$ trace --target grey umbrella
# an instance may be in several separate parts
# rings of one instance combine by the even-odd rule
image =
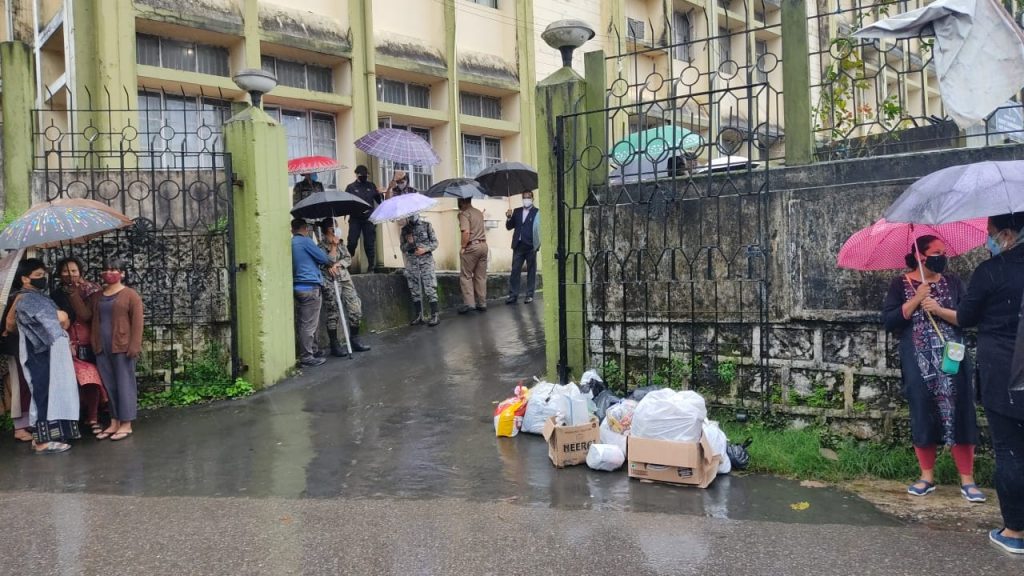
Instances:
[[[534,190],[538,187],[538,175],[536,170],[528,165],[518,162],[504,162],[489,166],[480,172],[474,179],[486,188],[488,195],[509,197],[515,195]]]
[[[443,197],[467,198],[476,199],[483,199],[488,198],[486,191],[480,183],[475,180],[466,178],[452,178],[440,182],[432,186],[426,191],[425,195],[432,198]]]
[[[1024,212],[1024,161],[987,161],[972,164],[953,166],[932,173],[915,182],[889,207],[884,216],[887,221],[923,224],[942,224],[1009,213]]]

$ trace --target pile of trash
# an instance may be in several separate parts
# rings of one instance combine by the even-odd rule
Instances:
[[[629,476],[642,479],[707,487],[717,474],[728,474],[732,469],[744,469],[750,460],[745,445],[731,443],[716,421],[708,420],[705,399],[696,392],[648,387],[634,390],[624,399],[610,391],[595,370],[584,372],[578,387],[574,382],[562,385],[539,381],[529,390],[521,384],[514,389],[514,395],[498,404],[494,414],[496,436],[514,437],[520,432],[542,435],[548,443],[550,459],[557,468],[585,463],[594,470],[615,471],[628,462]]]

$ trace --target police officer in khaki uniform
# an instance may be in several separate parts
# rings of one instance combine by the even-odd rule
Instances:
[[[461,268],[460,285],[464,303],[457,311],[463,315],[473,309],[483,312],[487,311],[487,300],[486,293],[488,250],[486,239],[483,213],[472,206],[471,198],[459,198],[458,203],[459,213],[458,217],[461,231],[461,255],[460,260]]]

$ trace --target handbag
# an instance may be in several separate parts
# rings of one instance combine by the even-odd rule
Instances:
[[[70,331],[73,341],[75,356],[78,360],[90,363],[96,363],[96,356],[91,345],[81,343],[79,338],[77,325],[72,324]]]

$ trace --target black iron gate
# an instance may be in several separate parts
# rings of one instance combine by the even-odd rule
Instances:
[[[611,386],[623,391],[648,384],[700,390],[713,403],[769,406],[770,387],[768,352],[770,269],[769,207],[770,161],[781,155],[782,131],[773,121],[782,102],[770,79],[781,72],[777,57],[763,50],[748,62],[709,57],[705,67],[693,60],[681,70],[665,70],[664,60],[650,55],[713,53],[706,47],[753,36],[750,29],[735,33],[610,58],[619,75],[608,83],[604,108],[558,117],[556,124],[557,188],[560,315],[560,365],[563,377],[591,367],[600,369]]]
[[[127,105],[131,100],[125,92],[123,106],[110,106],[111,94],[106,94],[107,107],[94,106],[90,96],[84,106],[58,105],[34,112],[35,174],[33,181],[33,203],[71,197],[97,200],[122,212],[135,221],[131,227],[79,244],[43,251],[41,255],[52,267],[63,256],[74,255],[85,262],[88,280],[97,281],[104,261],[113,257],[124,259],[128,266],[128,284],[140,292],[145,306],[144,350],[139,364],[140,380],[153,384],[168,384],[180,378],[183,370],[220,370],[236,377],[238,369],[235,306],[231,155],[224,151],[221,126],[230,113],[226,102],[201,97],[140,91],[138,108]]]

